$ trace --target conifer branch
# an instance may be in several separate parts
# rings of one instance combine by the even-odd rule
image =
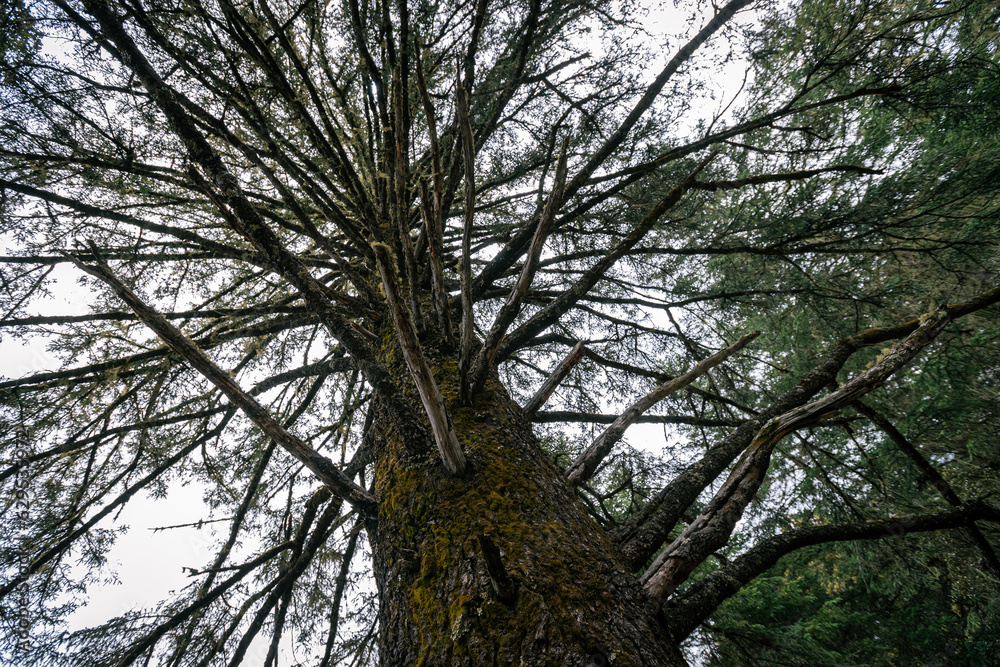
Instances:
[[[766,409],[711,446],[703,457],[689,466],[662,489],[633,517],[614,533],[624,557],[631,566],[639,569],[657,551],[682,515],[699,494],[743,452],[769,420],[803,405],[830,383],[851,356],[861,349],[908,336],[921,326],[921,319],[917,318],[896,325],[869,329],[839,340],[831,346],[825,357],[791,389],[780,396]],[[987,291],[968,301],[942,307],[941,312],[944,318],[955,319],[1000,302],[1000,286]]]
[[[712,368],[721,363],[740,350],[756,338],[760,332],[753,332],[742,337],[735,343],[721,350],[701,361],[684,374],[662,384],[627,408],[578,458],[566,471],[567,480],[572,485],[577,486],[590,478],[615,444],[622,438],[627,428],[649,409],[672,393],[682,389]]]
[[[529,401],[521,408],[528,419],[532,419],[577,363],[586,354],[586,348],[583,341],[579,341],[563,359],[545,380]]]
[[[952,510],[867,521],[853,524],[837,524],[797,528],[763,540],[722,568],[709,574],[666,602],[662,610],[674,638],[679,641],[688,636],[717,609],[720,604],[737,593],[741,588],[776,564],[780,558],[796,550],[812,545],[844,541],[889,539],[915,533],[971,527],[978,519],[1000,524],[1000,510],[981,502],[972,502]]]
[[[406,309],[395,272],[393,259],[387,246],[383,244],[373,244],[373,248],[394,323],[398,341],[411,377],[416,385],[431,426],[435,441],[444,466],[452,475],[463,475],[466,468],[466,460],[453,428],[442,396],[421,351],[413,324]]]
[[[745,509],[754,498],[766,474],[774,447],[785,435],[828,418],[877,388],[926,348],[953,319],[957,308],[944,308],[920,318],[917,328],[903,341],[886,350],[873,366],[828,395],[771,419],[758,433],[723,485],[701,513],[657,558],[642,576],[645,591],[650,598],[660,603],[667,599],[702,561],[726,543]],[[994,288],[976,299],[983,303],[1000,301],[1000,288]]]
[[[474,334],[474,318],[472,292],[471,253],[471,243],[476,190],[475,177],[475,144],[469,114],[469,94],[460,77],[456,82],[456,117],[462,146],[465,182],[465,219],[462,239],[461,264],[460,270],[462,315],[459,362],[460,387],[459,392],[460,400],[463,405],[470,405],[472,396],[470,375],[472,364],[472,346]],[[467,81],[466,85],[471,85],[471,81]]]
[[[237,407],[266,434],[307,467],[336,494],[367,515],[374,515],[377,510],[376,501],[369,493],[352,482],[328,459],[322,456],[301,439],[287,431],[254,399],[187,337],[119,280],[100,256],[99,251],[94,243],[90,241],[91,264],[85,263],[82,258],[68,254],[80,269],[104,282],[135,312],[139,319],[158,335],[171,350],[178,354],[229,398],[232,404]]]
[[[567,174],[567,153],[570,140],[566,137],[558,161],[552,191],[538,224],[520,276],[497,315],[471,368],[470,375],[470,392],[473,396],[481,390],[508,328],[520,311],[525,296],[531,284],[538,266],[542,249],[561,203]]]

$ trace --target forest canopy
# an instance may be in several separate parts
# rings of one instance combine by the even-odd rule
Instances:
[[[628,0],[6,0],[0,30],[0,335],[7,350],[46,350],[46,369],[10,359],[0,383],[1,655],[15,665],[371,665],[991,664],[1000,647],[1000,91],[1000,11],[991,0],[681,0],[662,4]],[[182,562],[189,584],[156,604],[73,628],[66,621],[116,578],[112,554],[125,508],[177,497],[185,487],[199,490],[201,516],[185,529],[211,535],[208,562]]]

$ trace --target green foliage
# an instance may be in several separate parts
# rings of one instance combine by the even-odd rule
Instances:
[[[908,665],[991,665],[1000,643],[1000,624],[996,623],[1000,596],[992,582],[983,581],[973,564],[956,555],[942,559],[937,545],[926,539],[910,537],[892,545],[827,545],[803,550],[785,558],[765,575],[758,578],[720,608],[699,639],[706,643],[710,665],[753,665],[772,662],[789,665],[856,665],[873,666]]]
[[[14,84],[24,73],[32,63],[40,47],[40,36],[29,8],[23,0],[6,0],[3,4],[3,10],[0,16],[0,50],[4,64],[0,71],[0,85],[6,86]]]

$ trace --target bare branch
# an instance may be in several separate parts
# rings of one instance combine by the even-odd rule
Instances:
[[[405,362],[416,385],[426,412],[428,416],[441,458],[447,470],[454,475],[463,475],[466,468],[466,460],[453,428],[443,399],[432,374],[424,358],[411,320],[405,306],[393,265],[393,260],[388,247],[383,244],[373,244],[373,248],[385,289],[386,295]]]
[[[686,373],[662,384],[627,408],[610,427],[603,432],[578,458],[566,471],[567,480],[571,485],[576,486],[589,479],[613,447],[623,436],[627,428],[633,424],[645,412],[670,394],[681,389],[743,348],[758,336],[761,332],[754,332],[741,337],[738,341],[703,360]]]
[[[574,284],[505,338],[498,351],[497,357],[502,360],[518,349],[526,342],[552,325],[592,289],[615,263],[629,252],[653,227],[658,220],[669,210],[678,204],[688,189],[689,185],[701,170],[705,168],[714,156],[709,155],[680,183],[671,189],[666,196],[650,209],[636,227],[616,246],[582,275]]]
[[[625,559],[632,567],[639,568],[656,552],[681,516],[702,491],[734,461],[769,420],[802,405],[830,383],[849,358],[859,349],[904,337],[914,332],[922,324],[919,318],[893,326],[869,329],[837,341],[831,348],[827,356],[794,387],[779,397],[765,410],[710,447],[704,456],[676,477],[624,526],[614,533]],[[942,311],[946,317],[953,319],[989,306],[1000,300],[1000,288],[994,288],[969,301],[944,307]]]
[[[586,348],[583,341],[579,341],[546,379],[529,401],[521,408],[527,418],[531,419],[561,383],[576,364],[586,354]]]
[[[162,80],[125,30],[120,20],[103,0],[87,0],[86,7],[97,19],[104,33],[117,47],[116,56],[134,72],[168,120],[174,132],[182,142],[191,160],[205,171],[206,180],[217,188],[221,203],[220,210],[236,231],[253,244],[270,268],[283,276],[297,288],[310,306],[349,352],[373,388],[386,398],[386,404],[398,423],[404,441],[412,448],[424,441],[426,434],[385,367],[377,360],[371,347],[329,300],[328,290],[290,253],[247,198],[237,178],[233,175],[201,132],[179,100],[179,94]],[[88,24],[81,20],[82,27],[89,28]]]
[[[414,43],[416,78],[426,117],[431,156],[432,200],[428,196],[428,188],[423,179],[419,180],[420,195],[428,242],[432,287],[432,299],[436,313],[439,327],[448,346],[453,348],[455,344],[452,328],[450,310],[445,282],[443,264],[443,217],[442,204],[444,188],[440,144],[437,131],[436,114],[427,89],[423,71],[419,37],[415,36]]]

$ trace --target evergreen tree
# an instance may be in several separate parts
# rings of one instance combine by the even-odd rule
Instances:
[[[998,8],[986,0],[820,0],[681,4],[666,37],[646,28],[650,8],[623,1],[516,0],[464,2],[39,0],[5,5],[0,89],[0,229],[10,250],[0,261],[0,330],[13,337],[45,336],[63,366],[0,380],[3,427],[3,653],[18,665],[251,665],[250,644],[265,641],[267,666],[280,664],[282,641],[293,641],[311,664],[681,665],[690,658],[722,664],[987,663],[1000,637],[997,509],[1000,262]],[[193,482],[205,489],[205,520],[223,526],[215,557],[157,609],[129,611],[101,626],[65,634],[61,622],[105,575],[122,507]],[[87,292],[86,313],[41,314],[47,295],[75,278]],[[669,437],[662,451],[634,447],[624,434],[636,422],[662,424]],[[31,609],[31,642],[19,643],[18,620]],[[733,71],[744,81],[738,90],[719,85]]]

